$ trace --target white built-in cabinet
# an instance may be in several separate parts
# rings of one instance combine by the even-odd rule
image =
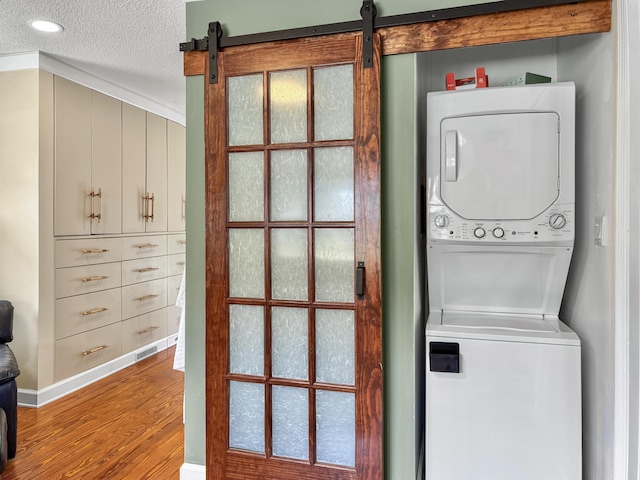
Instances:
[[[54,81],[54,105],[55,119],[54,126],[55,150],[54,227],[55,235],[71,235],[121,233],[122,169],[122,125],[121,102],[63,78],[55,76]]]
[[[147,346],[177,332],[180,310],[175,305],[185,263],[185,129],[180,124],[54,75],[54,216],[55,260],[54,381],[58,382],[114,359]]]
[[[92,234],[105,234],[118,233],[122,231],[121,221],[122,201],[122,103],[118,100],[100,93],[91,91],[91,190],[88,194],[89,212]]]
[[[146,118],[147,122],[146,127],[147,162],[146,167],[146,187],[145,228],[145,232],[158,232],[167,231],[167,186],[168,182],[167,155],[167,120],[147,111]]]
[[[168,166],[168,192],[167,196],[168,202],[167,210],[168,220],[168,231],[181,231],[185,230],[186,215],[186,154],[186,133],[185,128],[181,125],[169,120],[167,122],[167,144]]]

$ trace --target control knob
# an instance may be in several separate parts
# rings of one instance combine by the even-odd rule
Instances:
[[[437,228],[446,228],[449,224],[449,218],[445,215],[437,215],[434,219],[434,223]]]
[[[501,227],[497,227],[493,229],[493,234],[495,238],[503,238],[505,233],[504,231]]]
[[[483,227],[478,227],[474,229],[474,236],[479,239],[484,238],[486,233],[486,232]]]
[[[566,225],[567,221],[564,215],[556,213],[557,214],[552,214],[549,219],[549,223],[552,228],[557,230],[562,228]]]

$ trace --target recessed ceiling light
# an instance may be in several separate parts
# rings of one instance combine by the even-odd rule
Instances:
[[[36,20],[31,23],[31,26],[35,29],[46,32],[51,32],[53,33],[60,32],[64,29],[62,26],[54,22],[43,20]]]

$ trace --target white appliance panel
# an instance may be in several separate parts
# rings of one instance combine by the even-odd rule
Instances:
[[[514,135],[516,124],[506,128],[511,132],[500,141],[506,141],[514,154],[515,164],[521,164],[529,159],[536,165],[542,161],[542,152],[548,152],[554,148],[559,179],[558,198],[553,203],[567,205],[573,203],[575,194],[574,182],[575,134],[575,85],[571,82],[527,85],[512,87],[498,87],[452,91],[429,92],[427,96],[426,148],[427,156],[427,205],[445,205],[440,187],[448,188],[455,177],[452,167],[442,168],[442,161],[447,167],[447,156],[453,157],[454,149],[447,147],[447,136],[450,145],[454,144],[461,149],[462,156],[458,165],[460,175],[470,188],[479,189],[472,179],[466,179],[464,156],[467,150],[475,154],[478,147],[463,142],[470,138],[475,142],[484,140],[465,126],[460,139],[455,129],[443,125],[443,121],[476,117],[482,129],[495,128],[483,123],[492,117],[495,121],[515,115],[524,120],[525,139],[521,140],[519,135]],[[537,115],[548,116],[544,126],[525,125]],[[556,138],[555,147],[552,139],[543,145],[540,137],[548,135]],[[500,166],[498,159],[487,154],[489,163]],[[520,191],[518,196],[501,201],[519,201]],[[503,148],[500,144],[493,144],[492,150]],[[502,164],[502,170],[511,168],[511,164]],[[507,191],[514,192],[515,188],[507,184]],[[483,202],[475,196],[473,202]],[[486,215],[471,212],[466,215]],[[489,198],[493,197],[495,193],[489,192]],[[475,218],[493,219],[479,216]],[[456,199],[446,200],[455,203]],[[521,180],[520,172],[516,172]],[[511,161],[505,158],[504,162]]]
[[[477,246],[453,245],[441,246],[428,246],[427,251],[429,304],[430,310],[521,313],[558,316],[571,256],[571,248],[565,247],[495,246],[487,245]]]
[[[441,121],[441,159],[440,179],[442,200],[453,212],[466,219],[498,219],[502,220],[531,219],[541,214],[555,202],[559,193],[559,115],[554,112],[537,112],[479,115],[446,118]]]
[[[430,372],[430,358],[427,358],[426,433],[426,477],[430,480],[539,480],[543,479],[566,480],[581,480],[580,346],[464,339],[456,337],[430,337],[427,331],[427,351],[432,341],[458,343],[460,355],[460,373]]]

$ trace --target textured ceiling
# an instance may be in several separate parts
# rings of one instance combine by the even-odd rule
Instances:
[[[185,82],[182,66],[183,55],[179,50],[179,43],[185,41],[185,0],[0,0],[0,55],[41,51],[56,59],[145,97],[170,109],[183,116],[185,111]],[[30,22],[37,19],[52,20],[64,26],[64,32],[56,34],[38,32],[30,27]]]

